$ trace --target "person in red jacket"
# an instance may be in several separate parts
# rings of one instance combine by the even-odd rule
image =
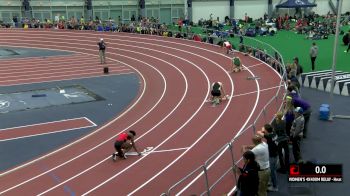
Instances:
[[[141,154],[137,149],[135,145],[134,138],[136,136],[136,132],[132,130],[131,130],[127,133],[123,133],[119,134],[115,141],[114,146],[116,151],[112,156],[113,160],[116,161],[118,156],[121,158],[126,159],[125,153],[129,151],[132,147],[138,154],[138,155],[142,155]]]

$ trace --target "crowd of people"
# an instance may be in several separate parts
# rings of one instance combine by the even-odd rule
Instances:
[[[311,106],[309,102],[301,98],[300,91],[300,85],[297,78],[300,77],[301,66],[296,56],[292,65],[287,66],[287,93],[284,99],[284,103],[282,109],[276,113],[274,118],[271,123],[264,125],[256,134],[252,139],[252,145],[246,145],[242,146],[244,165],[243,167],[237,167],[236,171],[239,175],[238,188],[242,195],[255,195],[262,196],[267,195],[267,191],[278,191],[278,183],[277,172],[284,174],[289,173],[289,166],[291,163],[298,164],[306,163],[301,155],[301,149],[300,144],[302,140],[307,138],[308,130],[308,125],[311,114]],[[290,153],[290,145],[293,152]],[[289,157],[292,153],[293,158]]]

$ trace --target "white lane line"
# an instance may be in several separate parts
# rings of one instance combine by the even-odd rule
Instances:
[[[276,86],[268,88],[262,89],[259,91],[262,92],[274,89],[285,86],[283,85],[279,85],[281,86]],[[253,94],[258,92],[256,91],[252,91],[252,92],[243,93],[241,94],[235,95],[232,97],[236,97],[248,95]]]
[[[96,124],[91,120],[87,117],[82,117],[84,118],[88,121],[95,126],[97,126],[97,124]]]

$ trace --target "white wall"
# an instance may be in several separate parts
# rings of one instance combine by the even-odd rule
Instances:
[[[248,16],[254,19],[256,19],[262,17],[263,17],[264,14],[268,12],[268,0],[236,0],[235,3],[235,16],[233,16],[237,19],[244,19],[245,14],[246,12]]]
[[[225,16],[230,16],[229,9],[229,0],[215,0],[199,1],[193,0],[193,21],[198,23],[199,18],[208,19],[211,12],[215,18],[219,16],[221,22],[223,21]],[[268,0],[235,0],[235,18],[239,19],[243,19],[246,12],[253,20],[258,18],[263,17],[264,13],[268,13]],[[318,14],[322,15],[326,14],[331,10],[328,4],[328,0],[316,0],[317,7],[311,9]],[[343,0],[342,13],[350,12],[350,0]],[[279,9],[280,16],[286,14],[284,13],[289,13],[290,15],[294,15],[294,9]],[[274,10],[275,6],[281,2],[281,0],[272,0]],[[335,6],[337,0],[333,0]],[[313,0],[309,0],[309,2],[313,2]],[[287,0],[282,0],[283,3]]]
[[[195,0],[192,4],[192,20],[196,23],[197,23],[199,19],[203,18],[204,19],[209,19],[209,17],[212,12],[214,18],[215,20],[218,16],[221,22],[225,21],[224,20],[225,16],[230,16],[229,8],[230,8],[229,4],[229,0],[224,0],[226,1],[213,1],[195,2]]]

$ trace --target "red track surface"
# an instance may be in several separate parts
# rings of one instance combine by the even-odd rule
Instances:
[[[281,78],[268,66],[253,58],[239,55],[250,70],[234,74],[228,74],[230,59],[220,48],[201,43],[152,36],[117,33],[76,32],[64,31],[42,31],[0,30],[0,44],[11,46],[55,49],[75,52],[87,62],[98,63],[96,42],[102,36],[108,44],[107,51],[108,63],[112,72],[123,66],[127,66],[139,74],[142,84],[139,96],[135,101],[123,114],[99,128],[94,133],[31,162],[0,174],[0,194],[9,195],[35,195],[39,194],[54,195],[66,195],[73,192],[78,195],[86,194],[95,195],[159,195],[187,174],[204,163],[207,159],[245,127],[253,122],[266,103],[276,94]],[[154,147],[154,152],[140,157],[131,156],[126,160],[121,160],[116,163],[112,162],[110,155],[113,151],[113,139],[121,132],[131,128],[137,131],[137,144],[140,149],[149,146]],[[97,66],[96,72],[92,72],[80,63],[66,61],[67,67],[75,68],[76,75],[42,73],[40,79],[35,79],[29,75],[25,80],[15,79],[0,81],[1,85],[17,85],[23,83],[40,82],[101,75],[102,68]],[[210,84],[215,81],[224,82],[226,94],[232,94],[233,98],[214,108],[204,101],[208,98]],[[195,193],[199,194],[204,191],[203,176],[183,194]],[[224,193],[234,186],[232,180],[223,181],[215,190],[215,195]],[[224,159],[209,171],[215,181],[216,171],[228,169],[221,166],[229,161],[225,154]],[[236,144],[250,143],[251,133],[245,133]],[[268,108],[267,112],[269,120],[282,102],[278,101],[276,107]],[[246,80],[246,78],[257,74],[261,80]],[[8,69],[8,76],[13,78],[17,74]],[[236,157],[240,156],[239,145],[234,150]],[[61,66],[53,67],[60,74]],[[257,122],[258,128],[265,122]],[[7,66],[1,63],[2,70]]]

